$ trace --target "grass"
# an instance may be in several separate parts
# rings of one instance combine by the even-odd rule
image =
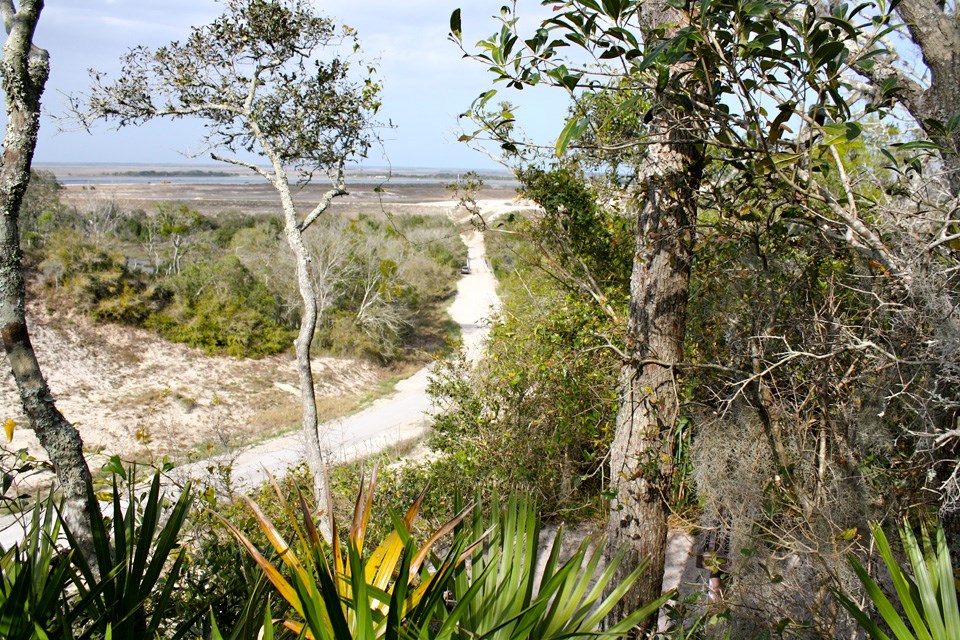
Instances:
[[[461,339],[461,329],[459,324],[450,318],[446,310],[450,303],[451,298],[425,306],[421,311],[422,320],[416,331],[416,335],[408,339],[408,348],[411,352],[409,360],[423,364],[427,364],[437,357],[445,357],[454,352]]]
[[[299,402],[291,402],[259,411],[250,420],[251,424],[257,425],[257,432],[234,446],[228,446],[222,443],[203,443],[195,446],[188,456],[190,460],[207,458],[226,453],[230,450],[253,445],[300,430],[302,423],[302,408]],[[413,374],[420,368],[409,364],[391,368],[392,374],[365,388],[361,392],[347,395],[322,396],[317,398],[317,408],[318,422],[322,423],[356,414],[368,407],[377,400],[393,392],[397,383]]]
[[[375,401],[388,395],[394,391],[397,384],[409,376],[409,374],[396,374],[379,381],[372,386],[368,388],[360,398],[352,411],[345,415],[352,415],[360,412],[372,405]]]

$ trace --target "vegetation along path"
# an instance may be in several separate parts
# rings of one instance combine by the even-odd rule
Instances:
[[[432,405],[427,390],[430,367],[425,367],[410,377],[398,383],[393,393],[377,400],[364,410],[349,416],[321,424],[319,429],[327,460],[334,463],[352,461],[378,452],[395,445],[420,438],[430,426],[428,411]],[[460,236],[468,248],[470,273],[464,274],[458,284],[456,295],[449,309],[450,316],[460,326],[465,356],[474,361],[480,356],[489,328],[486,319],[499,302],[496,290],[496,280],[487,262],[483,234],[469,227],[470,216],[454,202],[432,202],[417,206],[448,208],[450,216],[466,230]],[[262,442],[235,455],[229,460],[233,487],[242,490],[256,487],[266,479],[267,471],[276,475],[304,460],[303,432],[298,431]],[[490,200],[478,203],[486,220],[519,208],[513,201]],[[209,461],[201,461],[177,468],[178,477],[204,476],[209,466]]]

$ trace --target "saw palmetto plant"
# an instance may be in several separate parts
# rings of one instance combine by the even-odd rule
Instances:
[[[409,532],[420,511],[425,493],[425,489],[401,518],[395,518],[395,529],[368,556],[364,551],[367,528],[370,519],[377,474],[375,469],[368,486],[362,489],[357,499],[345,545],[340,541],[335,521],[330,544],[321,537],[310,509],[301,493],[296,507],[287,503],[278,487],[274,486],[277,496],[294,528],[298,554],[252,500],[247,499],[259,524],[291,578],[266,558],[244,534],[227,522],[229,528],[264,571],[270,581],[298,617],[283,621],[289,630],[315,640],[357,638],[390,640],[410,636],[410,630],[427,626],[443,600],[445,586],[464,551],[464,539],[458,538],[437,566],[429,562],[431,551],[439,539],[452,532],[470,510],[465,510],[433,533],[420,545],[415,544]]]
[[[57,544],[61,529],[52,495],[45,502],[37,501],[23,540],[5,550],[0,550],[0,637],[11,640],[31,640],[55,635],[54,630],[63,627],[67,615],[72,620],[74,612],[67,610],[64,594],[71,577],[70,557],[58,553]]]
[[[906,522],[900,530],[900,537],[907,556],[908,567],[901,567],[881,527],[876,523],[871,523],[871,529],[875,543],[889,573],[895,593],[894,602],[887,596],[876,581],[854,556],[849,559],[863,586],[868,598],[896,640],[954,640],[960,637],[960,609],[957,596],[958,586],[943,527],[938,527],[932,539],[925,528],[921,530],[921,538],[919,542]],[[836,593],[837,598],[874,640],[890,640],[891,636],[860,607],[843,593]]]
[[[323,540],[301,493],[295,506],[288,504],[275,484],[276,495],[296,533],[293,547],[251,499],[249,504],[286,573],[263,555],[242,531],[226,523],[296,615],[282,622],[288,630],[312,640],[353,639],[509,640],[581,637],[620,637],[653,612],[672,594],[667,594],[603,630],[604,619],[634,583],[644,568],[639,566],[623,582],[611,587],[620,558],[601,570],[602,542],[586,540],[566,562],[559,561],[563,533],[557,535],[545,558],[540,545],[540,519],[533,503],[523,498],[511,497],[503,508],[494,502],[489,518],[468,507],[417,545],[410,533],[424,500],[425,489],[402,518],[394,517],[394,529],[372,553],[365,554],[364,543],[371,515],[377,470],[359,494],[345,544],[340,541],[334,521],[332,541]],[[439,540],[451,532],[454,537],[442,559],[432,552]],[[273,621],[264,620],[264,632],[273,635]],[[472,510],[474,514],[469,523],[464,520]]]
[[[605,619],[643,572],[645,563],[637,567],[620,583],[613,585],[614,576],[622,559],[622,554],[602,568],[603,540],[586,538],[566,561],[559,560],[563,544],[563,528],[559,528],[550,546],[542,544],[540,519],[534,504],[526,497],[511,494],[503,508],[495,499],[488,518],[475,511],[472,523],[462,525],[466,539],[484,539],[483,544],[472,547],[465,562],[457,565],[451,591],[456,604],[438,631],[421,638],[465,640],[479,638],[498,640],[622,637],[672,596],[673,591],[629,614],[601,631]]]

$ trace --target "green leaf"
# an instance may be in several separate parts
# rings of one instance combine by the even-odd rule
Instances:
[[[462,41],[461,12],[461,8],[456,8],[452,13],[450,19],[450,30],[451,34],[458,42]]]
[[[838,41],[829,41],[815,49],[812,58],[812,65],[814,69],[818,68],[838,57],[842,53],[847,51],[845,44]]]
[[[944,613],[944,624],[947,631],[955,636],[960,633],[960,605],[958,605],[958,590],[955,586],[956,580],[945,533],[942,527],[938,527],[936,534],[936,548],[937,568],[942,604],[942,609]]]
[[[849,121],[845,123],[846,132],[845,133],[846,138],[849,142],[853,140],[860,136],[862,132],[862,127],[858,122]]]
[[[869,575],[856,558],[851,556],[849,559],[852,566],[860,579],[869,598],[897,638],[912,638],[912,636],[890,601],[883,593],[879,586]]]
[[[784,130],[783,125],[794,115],[794,111],[796,106],[796,102],[791,101],[783,104],[779,105],[779,112],[771,124],[769,132],[767,137],[769,142],[773,143],[780,139]]]
[[[839,27],[845,31],[849,37],[855,38],[859,35],[856,29],[848,20],[832,16],[823,16],[821,20]]]
[[[577,139],[586,129],[588,122],[586,118],[577,118],[569,120],[557,140],[556,145],[556,155],[559,157],[563,156],[567,147],[572,141]]]
[[[892,145],[900,151],[927,150],[938,150],[942,147],[934,142],[923,140],[918,140],[905,143],[896,144]]]
[[[216,622],[216,620],[211,606],[210,612],[211,632],[211,640],[224,640],[221,633]]]
[[[112,455],[108,462],[103,465],[102,470],[108,473],[117,475],[125,480],[127,479],[126,470],[118,455]]]

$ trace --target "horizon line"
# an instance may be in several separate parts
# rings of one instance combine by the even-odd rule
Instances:
[[[36,161],[31,164],[34,168],[54,167],[82,167],[97,168],[124,167],[161,168],[186,167],[194,169],[214,169],[235,172],[239,174],[246,173],[244,168],[228,164],[212,162],[126,162],[77,161]],[[502,174],[506,176],[513,176],[512,172],[505,168],[449,167],[371,165],[364,166],[355,165],[347,167],[347,171],[354,171],[394,173],[402,171],[427,171],[451,173],[461,173],[472,172],[480,174]]]

